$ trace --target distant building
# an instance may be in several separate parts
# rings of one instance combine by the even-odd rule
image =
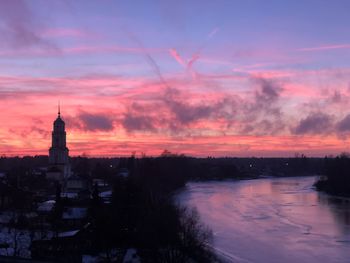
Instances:
[[[52,140],[52,144],[49,150],[49,168],[46,174],[48,179],[56,180],[62,182],[70,176],[69,152],[69,150],[66,145],[66,138],[65,123],[62,119],[60,115],[60,106],[58,109],[58,115],[57,119],[53,122]]]
[[[87,222],[88,210],[88,208],[84,207],[64,207],[64,211],[63,211],[61,223],[62,223],[62,227],[67,228],[78,227]]]
[[[68,178],[66,180],[64,190],[61,194],[61,197],[71,199],[87,200],[90,199],[91,192],[89,181],[87,178],[83,178],[73,174]]]
[[[129,175],[129,170],[126,168],[121,168],[119,171],[118,176],[123,178],[127,178]]]
[[[79,192],[84,190],[88,190],[89,188],[88,180],[86,178],[82,178],[76,175],[71,175],[67,180],[66,186],[66,190],[72,192]]]
[[[56,202],[55,200],[49,200],[38,204],[37,212],[41,214],[48,214],[52,212],[55,206]]]
[[[41,260],[47,260],[51,262],[82,262],[82,255],[84,251],[88,251],[92,249],[91,236],[91,224],[87,223],[81,228],[59,233],[56,238],[55,236],[50,240],[34,240],[31,245],[31,253],[32,259]]]

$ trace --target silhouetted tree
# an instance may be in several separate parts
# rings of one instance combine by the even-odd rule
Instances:
[[[332,194],[350,196],[350,161],[349,154],[344,153],[334,158],[326,158],[324,159],[326,179],[322,179],[318,181],[315,185],[316,185],[317,189],[325,191]]]

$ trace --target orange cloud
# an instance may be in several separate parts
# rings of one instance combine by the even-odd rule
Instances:
[[[231,75],[202,75],[196,80],[190,80],[184,75],[167,76],[166,81],[170,88],[166,88],[160,80],[140,76],[128,77],[108,75],[87,75],[79,77],[50,77],[0,76],[0,121],[7,125],[0,128],[0,154],[14,155],[33,154],[46,154],[49,146],[52,123],[56,116],[56,106],[59,99],[62,104],[62,115],[67,124],[68,142],[72,155],[86,154],[93,155],[128,155],[132,151],[143,152],[155,156],[165,149],[192,155],[239,156],[267,156],[292,155],[296,152],[303,152],[310,155],[320,155],[342,151],[347,142],[348,122],[346,117],[348,113],[342,101],[350,94],[345,87],[339,88],[337,98],[333,100],[334,92],[326,93],[315,85],[315,77],[321,73],[314,71],[286,71],[288,75],[265,71],[258,71],[263,74]],[[293,135],[293,128],[307,119],[312,110],[332,110],[333,119],[327,132],[306,132]],[[323,78],[330,80],[339,75],[339,71],[324,71]],[[344,68],[342,81],[347,81]],[[330,99],[338,106],[330,106]],[[317,118],[311,120],[318,122]]]

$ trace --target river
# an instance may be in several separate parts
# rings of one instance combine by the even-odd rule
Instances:
[[[271,178],[251,180],[233,181],[192,182],[187,184],[185,189],[178,196],[180,203],[197,209],[201,217],[201,221],[213,230],[213,246],[218,254],[225,257],[228,262],[256,263],[263,262],[273,263],[288,262],[309,263],[318,262],[350,262],[350,199],[337,198],[315,191],[312,187],[316,177],[289,177],[287,178]]]

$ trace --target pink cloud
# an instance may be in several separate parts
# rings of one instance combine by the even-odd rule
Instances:
[[[113,45],[109,45],[111,46],[76,46],[78,47],[67,48],[63,49],[63,53],[68,54],[89,54],[108,53],[127,53],[140,54],[144,54],[145,50],[145,48],[133,47],[128,47]],[[146,49],[147,52],[156,53],[166,52],[166,49],[154,48],[148,48],[150,49]]]
[[[299,51],[318,51],[329,50],[344,49],[348,49],[350,48],[350,44],[337,44],[335,45],[329,45],[313,47],[305,48],[301,48],[297,50]]]
[[[295,75],[295,72],[288,70],[259,70],[261,71],[254,70],[251,70],[247,71],[251,76],[256,77],[271,79],[278,78],[286,78]]]
[[[44,37],[55,37],[53,38],[66,37],[85,38],[90,38],[98,36],[94,33],[79,29],[71,28],[49,28],[51,29],[46,29],[41,32],[40,35]]]
[[[289,156],[293,156],[295,152],[301,152],[311,156],[323,156],[326,154],[335,154],[343,150],[336,137],[329,137],[307,136],[302,138],[295,136],[234,136],[230,135],[222,136],[197,136],[178,139],[174,138],[170,140],[167,137],[150,135],[137,135],[127,138],[121,137],[109,138],[107,141],[101,137],[95,136],[93,144],[87,144],[86,141],[93,138],[87,137],[80,139],[68,131],[68,145],[71,155],[76,156],[84,153],[91,156],[130,156],[131,152],[135,151],[139,154],[142,152],[148,155],[159,155],[164,149],[189,155],[200,156],[204,157],[209,155],[214,156],[270,156],[274,157]],[[20,144],[18,145],[9,145],[1,149],[0,154],[5,154],[5,148],[7,155],[40,154],[47,154],[47,150],[44,145],[31,145],[30,147]]]
[[[9,124],[7,129],[0,129],[0,153],[17,154],[23,149],[23,153],[46,153],[50,140],[47,134],[51,131],[52,122],[56,116],[57,101],[61,99],[63,116],[67,123],[71,152],[75,155],[85,152],[92,155],[119,154],[129,154],[131,150],[142,151],[151,154],[158,154],[164,149],[174,150],[188,154],[211,153],[216,156],[243,154],[251,154],[270,155],[308,149],[309,153],[320,154],[326,150],[333,151],[341,149],[342,141],[336,137],[338,132],[336,124],[343,120],[347,113],[341,103],[334,113],[334,124],[320,140],[318,134],[291,136],[290,128],[306,119],[311,109],[319,109],[311,103],[316,100],[321,104],[335,94],[322,92],[313,82],[319,74],[329,80],[339,76],[339,71],[268,71],[258,70],[258,74],[201,76],[197,81],[188,81],[185,75],[167,76],[166,82],[172,89],[167,89],[156,77],[150,78],[139,76],[129,77],[106,75],[89,75],[78,77],[50,77],[0,76],[1,95],[0,122]],[[220,87],[237,82],[237,88],[233,85],[229,89]],[[310,108],[304,109],[301,102],[310,102]],[[348,94],[346,90],[338,88],[340,96]],[[307,140],[299,140],[298,136],[307,137]],[[346,119],[338,127],[345,127]],[[340,73],[346,77],[345,69]],[[247,85],[243,90],[242,85]]]
[[[172,48],[170,49],[169,50],[170,55],[171,55],[181,66],[186,67],[186,63],[184,62],[182,58],[179,54],[176,49]]]
[[[177,51],[177,50],[173,48],[168,50],[171,56],[172,57],[183,67],[185,68],[188,73],[190,73],[193,79],[197,79],[198,73],[193,69],[193,65],[200,57],[200,51],[197,52],[193,54],[191,58],[187,61],[184,60]]]
[[[281,93],[287,98],[307,98],[318,99],[322,97],[322,95],[319,90],[312,87],[312,86],[299,83],[285,83],[283,92]]]

